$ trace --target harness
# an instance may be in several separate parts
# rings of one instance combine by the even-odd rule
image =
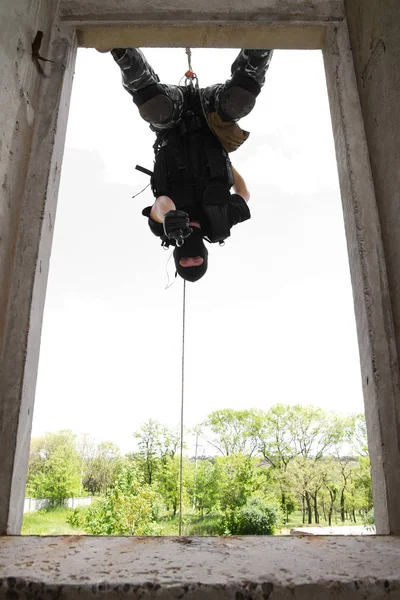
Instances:
[[[155,197],[162,195],[171,195],[177,208],[190,212],[200,208],[207,221],[209,242],[220,242],[231,236],[228,214],[228,205],[230,201],[230,189],[234,182],[232,169],[228,154],[219,141],[209,128],[199,105],[200,99],[193,89],[183,88],[186,95],[184,114],[175,126],[158,134],[154,145],[155,157],[154,170],[151,183]]]

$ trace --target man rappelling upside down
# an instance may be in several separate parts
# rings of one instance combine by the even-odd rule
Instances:
[[[222,242],[229,237],[233,226],[250,218],[248,203],[250,195],[244,180],[231,164],[228,154],[238,148],[250,135],[240,128],[236,121],[250,113],[263,86],[273,50],[242,49],[231,66],[231,78],[224,83],[202,88],[193,85],[188,71],[189,85],[181,86],[162,84],[141,51],[135,48],[116,48],[110,51],[122,72],[123,86],[132,96],[141,116],[156,134],[154,170],[151,181],[155,202],[141,213],[147,217],[150,230],[162,240],[162,246],[174,246],[174,257],[177,273],[187,281],[197,281],[206,273],[208,265],[208,252],[204,242]]]

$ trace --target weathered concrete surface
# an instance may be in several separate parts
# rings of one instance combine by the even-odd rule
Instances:
[[[300,23],[297,27],[282,24],[268,25],[260,24],[256,26],[235,24],[204,25],[164,26],[149,24],[143,25],[99,27],[91,26],[77,26],[78,44],[83,47],[94,47],[100,50],[116,47],[189,47],[242,48],[250,47],[292,49],[318,49],[322,47],[325,39],[325,27],[319,24],[308,24]]]
[[[83,600],[95,597],[112,598],[194,598],[198,600],[211,598],[239,600],[248,599],[272,600],[355,599],[400,598],[400,539],[387,537],[339,538],[308,537],[300,538],[278,537],[206,538],[104,538],[75,536],[47,538],[29,537],[12,537],[0,538],[0,600],[22,600],[36,598],[79,599]]]
[[[354,70],[353,59],[346,24],[330,27],[324,54],[334,136],[353,291],[363,386],[373,478],[375,513],[378,534],[400,534],[400,522],[389,517],[390,512],[397,511],[399,515],[398,491],[400,487],[400,451],[396,421],[396,408],[400,401],[398,384],[397,353],[383,246],[375,190]],[[387,460],[390,456],[398,462],[390,467]]]
[[[108,0],[60,0],[60,17],[75,22],[85,22],[95,24],[100,22],[115,23],[122,23],[127,20],[134,21],[156,21],[160,23],[173,22],[184,24],[185,21],[202,21],[202,23],[220,21],[242,21],[255,22],[269,19],[270,21],[291,20],[327,21],[342,20],[344,13],[342,0],[265,0],[249,0],[245,3],[241,0],[230,0],[229,3],[212,0],[200,0],[192,4],[185,0],[154,0],[150,3],[145,0],[120,0],[112,2]]]
[[[38,2],[32,2],[29,6],[22,0],[0,2],[0,20],[2,24],[2,33],[0,37],[0,83],[0,243],[0,351],[5,345],[5,325],[15,247],[15,238],[19,224],[20,205],[22,201],[24,180],[23,174],[26,169],[33,129],[33,125],[41,80],[31,56],[31,46],[36,30],[48,30],[47,16],[38,14]],[[47,52],[48,36],[43,42],[43,51]]]
[[[325,32],[324,23],[343,20],[343,5],[341,0],[284,0],[252,0],[248,2],[233,0],[228,4],[211,0],[203,0],[192,5],[185,0],[159,1],[149,3],[145,0],[121,0],[110,5],[107,0],[61,0],[61,18],[78,29],[78,41],[81,46],[103,49],[119,46],[176,47],[261,47],[313,49],[322,47]]]
[[[25,491],[25,486],[44,301],[57,195],[73,69],[73,32],[63,33],[59,27],[56,14],[57,2],[40,0],[3,0],[0,4],[0,20],[2,25],[0,77],[0,337],[0,533],[18,533],[21,525]],[[38,30],[44,32],[39,54],[55,62],[42,64],[32,58],[32,44]]]
[[[346,7],[357,81],[365,127],[380,223],[389,288],[385,300],[387,320],[386,331],[378,334],[374,329],[369,333],[375,337],[374,353],[376,362],[373,379],[363,376],[365,398],[369,398],[368,386],[374,385],[378,389],[374,402],[366,402],[366,412],[369,442],[373,473],[374,501],[378,508],[377,519],[378,531],[400,535],[400,402],[399,383],[400,315],[400,152],[400,2],[396,0],[346,0]],[[385,524],[380,508],[385,506],[387,515]],[[387,354],[386,366],[382,368],[381,356]]]

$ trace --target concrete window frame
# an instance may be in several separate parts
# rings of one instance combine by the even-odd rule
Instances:
[[[341,0],[284,0],[254,0],[245,6],[240,0],[232,0],[228,9],[213,0],[203,0],[195,10],[188,10],[187,0],[171,0],[166,8],[148,6],[144,0],[121,0],[115,5],[109,0],[62,0],[41,6],[48,35],[47,56],[52,62],[40,82],[29,144],[18,151],[24,153],[23,190],[19,206],[19,226],[10,232],[12,252],[0,259],[0,275],[4,273],[6,285],[0,295],[0,452],[2,458],[0,492],[0,534],[18,535],[21,529],[41,330],[52,238],[77,46],[105,48],[119,46],[190,47],[269,47],[289,49],[321,49],[323,53],[335,144],[353,291],[371,462],[377,533],[382,534],[400,534],[400,510],[396,496],[400,483],[399,469],[400,451],[396,443],[395,418],[399,389],[396,348],[386,269],[373,180],[344,8]]]

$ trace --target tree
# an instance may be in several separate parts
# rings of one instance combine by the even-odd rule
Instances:
[[[300,456],[289,463],[286,473],[290,488],[299,496],[302,505],[307,514],[307,521],[310,525],[313,521],[313,514],[317,523],[319,522],[318,502],[318,493],[322,484],[322,474],[315,461]]]
[[[62,504],[65,499],[79,494],[80,484],[80,459],[76,445],[76,437],[69,429],[55,433],[48,433],[43,436],[32,439],[27,482],[27,493],[35,497],[49,499],[52,504]]]
[[[353,472],[353,477],[354,489],[355,503],[358,510],[364,517],[373,509],[372,487],[371,474],[371,468],[369,456],[359,456],[357,466]]]
[[[263,411],[256,409],[244,410],[223,409],[212,412],[208,415],[207,419],[203,425],[210,431],[210,435],[206,437],[208,443],[216,449],[222,456],[229,456],[240,453],[252,456],[256,453],[258,445],[258,440],[259,432],[262,427],[264,416]]]
[[[266,475],[265,469],[259,468],[259,459],[239,453],[228,456],[215,458],[214,467],[215,472],[214,475],[218,488],[217,500],[222,509],[233,508],[243,506],[254,492],[262,487],[264,483]]]
[[[133,465],[128,465],[123,468],[116,478],[112,487],[108,491],[104,500],[100,500],[90,507],[84,525],[85,530],[94,535],[159,535],[161,530],[156,521],[162,500],[155,491],[146,483]]]
[[[110,486],[118,471],[122,468],[123,460],[119,448],[111,442],[101,442],[93,449],[89,456],[82,456],[84,466],[83,479],[83,484],[86,490],[92,495],[104,495]]]
[[[178,510],[180,502],[180,460],[178,456],[171,457],[167,456],[165,461],[157,476],[157,490],[162,497],[167,509],[172,509],[174,517]],[[182,467],[183,498],[184,504],[187,497],[188,490],[193,481],[191,463],[184,456]]]
[[[290,462],[298,455],[299,451],[296,447],[295,443],[296,435],[296,414],[293,407],[280,404],[276,404],[267,411],[258,435],[258,449],[264,458],[272,468],[274,472],[273,477],[279,488],[280,492],[280,500],[282,509],[287,521],[289,508],[287,498],[290,493],[290,487],[288,483],[287,469]]]
[[[368,452],[367,433],[366,423],[364,414],[357,414],[352,416],[352,428],[349,435],[349,442],[353,450],[358,457],[357,465],[352,469],[352,476],[354,504],[359,511],[365,517],[367,513],[371,512],[373,507],[371,472],[371,466]]]
[[[215,459],[203,458],[197,461],[196,480],[196,484],[192,490],[192,503],[199,512],[204,516],[204,512],[209,512],[218,504],[219,498],[219,488],[218,473],[215,467]]]
[[[348,439],[354,452],[359,456],[365,457],[369,456],[368,452],[367,431],[366,424],[365,415],[361,413],[351,416],[351,427],[349,428]]]
[[[152,485],[155,481],[157,473],[160,469],[162,464],[166,464],[168,457],[172,458],[176,455],[180,440],[179,434],[166,426],[151,418],[141,426],[140,430],[133,434],[139,440],[138,445],[139,451],[135,458],[138,465],[142,469],[146,483]]]
[[[294,417],[293,426],[294,442],[296,450],[296,454],[300,455],[304,458],[312,458],[318,460],[343,444],[347,433],[348,419],[331,412],[325,412],[321,407],[294,405],[293,410]]]
[[[340,474],[337,462],[333,457],[324,460],[324,464],[325,468],[323,473],[322,480],[323,485],[328,495],[327,513],[326,516],[330,527],[332,524],[332,518],[338,496],[340,485]]]

